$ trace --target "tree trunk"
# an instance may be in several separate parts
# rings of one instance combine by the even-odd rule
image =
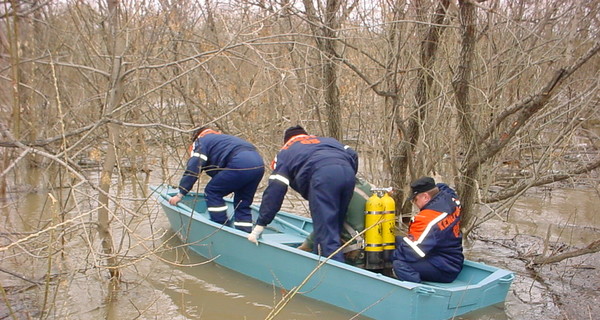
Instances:
[[[117,259],[110,230],[109,195],[113,171],[117,163],[117,154],[120,137],[120,129],[118,125],[112,123],[108,125],[108,147],[102,168],[100,184],[98,219],[98,229],[101,240],[104,253],[107,257],[107,263],[112,280],[118,280],[120,276]],[[119,4],[118,0],[108,0],[109,17],[108,20],[110,23],[107,44],[108,49],[112,54],[112,63],[110,75],[110,81],[105,103],[103,115],[117,116],[111,114],[120,103],[122,98],[123,86],[123,78],[124,74],[122,58],[124,50],[124,40],[118,34],[120,24],[119,15]]]
[[[339,27],[339,22],[336,17],[337,12],[340,7],[340,0],[329,0],[327,2],[324,32],[324,40],[322,44],[326,59],[324,65],[323,70],[325,97],[326,108],[329,119],[328,125],[329,131],[329,135],[341,141],[343,137],[340,105],[339,98],[339,90],[337,82],[338,72],[335,58],[336,56],[337,30]]]
[[[418,81],[414,99],[417,103],[408,120],[408,124],[403,131],[402,141],[400,145],[399,155],[394,159],[392,167],[392,175],[393,179],[397,184],[400,190],[410,183],[410,177],[416,178],[422,173],[416,172],[411,168],[413,162],[412,155],[420,138],[419,129],[426,119],[426,108],[430,100],[429,91],[433,80],[432,73],[433,64],[439,47],[439,39],[444,30],[444,23],[449,4],[449,0],[443,0],[438,5],[430,25],[424,33],[420,49],[420,67],[418,71]],[[411,202],[405,202],[406,196],[403,192],[399,192],[396,200],[403,204],[402,208],[402,212],[411,212]],[[417,1],[416,4],[419,19],[426,21],[425,15],[426,11],[421,1]],[[403,128],[403,120],[398,114],[395,120],[396,124],[399,128]]]
[[[469,89],[471,82],[471,75],[475,44],[475,37],[476,21],[475,12],[476,8],[469,1],[459,0],[459,18],[462,32],[461,51],[457,68],[452,83],[455,95],[458,118],[459,131],[464,142],[466,152],[465,159],[469,159],[480,153],[480,149],[476,143],[477,139],[477,128],[473,120],[473,111],[469,99]],[[463,171],[458,184],[457,191],[461,198],[462,210],[461,222],[464,226],[469,224],[476,200],[480,165]]]
[[[341,6],[341,0],[328,0],[326,5],[324,21],[321,22],[311,0],[304,0],[306,11],[318,48],[324,56],[322,64],[322,86],[324,93],[324,97],[328,119],[328,135],[341,141],[343,137],[340,105],[339,98],[339,91],[337,82],[338,72],[336,62],[337,52],[336,54],[337,30],[339,29],[340,21],[336,16]]]
[[[5,23],[10,55],[12,95],[11,129],[14,135],[17,139],[21,139],[21,116],[20,85],[20,61],[18,45],[19,47],[19,17],[18,13],[19,5],[17,0],[11,0],[11,15]],[[7,186],[4,176],[0,182],[0,196],[4,196],[6,192]],[[7,168],[10,164],[11,157],[7,151],[3,158],[3,168]]]

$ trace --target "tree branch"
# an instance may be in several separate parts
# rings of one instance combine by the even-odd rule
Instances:
[[[517,113],[517,118],[513,123],[508,130],[501,134],[499,138],[485,143],[485,146],[477,156],[472,158],[465,166],[463,172],[470,172],[489,159],[494,156],[512,140],[530,118],[539,111],[545,107],[550,99],[560,87],[562,83],[600,51],[600,42],[596,42],[594,46],[584,55],[569,67],[557,70],[551,80],[547,82],[541,90],[519,102],[515,106],[511,107],[497,119],[491,123],[487,132],[483,137],[489,138],[491,134],[508,116],[507,112]],[[483,138],[478,144],[484,144]]]
[[[590,244],[584,248],[571,251],[551,256],[553,255],[547,257],[543,256],[536,257],[530,264],[537,265],[556,263],[562,261],[566,259],[572,258],[587,254],[595,253],[600,251],[600,238]]]
[[[600,157],[594,161],[575,168],[564,173],[546,175],[539,178],[534,178],[521,180],[512,187],[508,189],[505,189],[493,195],[482,199],[482,203],[492,203],[504,200],[512,197],[530,188],[565,180],[577,175],[589,172],[600,167]]]

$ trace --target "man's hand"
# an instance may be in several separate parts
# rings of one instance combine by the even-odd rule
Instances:
[[[168,200],[169,204],[173,205],[173,206],[177,205],[177,204],[183,197],[184,196],[180,193],[176,194],[178,195],[173,196]]]
[[[252,231],[248,236],[247,239],[251,242],[256,243],[254,244],[258,245],[258,239],[264,230],[265,227],[264,226],[256,225]]]

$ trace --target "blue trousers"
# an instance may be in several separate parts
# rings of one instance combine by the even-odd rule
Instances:
[[[206,186],[205,191],[208,209],[212,220],[218,223],[224,224],[228,222],[227,211],[223,197],[231,193],[234,193],[234,214],[235,220],[233,224],[236,228],[247,232],[251,232],[252,226],[252,218],[250,206],[252,203],[258,186],[262,179],[264,172],[264,164],[260,155],[254,151],[242,151],[232,157],[226,167],[216,174],[212,178]]]
[[[394,260],[392,264],[394,275],[401,280],[419,283],[422,281],[429,281],[434,282],[449,283],[455,280],[458,274],[445,272],[440,270],[434,266],[425,259],[421,259],[415,262],[408,262],[401,260]]]
[[[355,182],[355,171],[349,166],[343,166],[337,165],[327,165],[317,169],[313,172],[310,183],[310,187],[308,197],[309,207],[313,221],[314,231],[314,241],[313,252],[324,256],[328,256],[341,247],[341,243],[340,236],[346,213],[354,190]],[[344,258],[343,253],[339,252],[331,258],[339,261],[344,262]]]

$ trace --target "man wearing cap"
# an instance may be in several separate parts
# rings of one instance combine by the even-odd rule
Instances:
[[[396,237],[396,248],[392,256],[393,272],[396,277],[401,280],[415,282],[428,281],[448,283],[454,281],[462,269],[464,259],[462,247],[462,234],[460,228],[460,204],[456,192],[447,185],[442,183],[436,184],[432,177],[422,177],[411,183],[411,194],[408,199],[421,211],[410,220],[407,237]]]
[[[222,133],[206,127],[202,127],[195,131],[192,137],[193,144],[190,149],[191,156],[187,163],[187,167],[179,183],[179,193],[168,201],[172,205],[176,205],[192,188],[202,171],[206,172],[211,178],[204,191],[206,195],[207,207],[212,221],[222,224],[228,224],[227,207],[223,199],[227,194],[233,193],[235,211],[233,224],[236,229],[248,232],[252,231],[252,216],[250,208],[258,186],[262,179],[264,172],[264,164],[263,159],[252,144],[240,138]]]
[[[276,156],[271,165],[273,171],[269,178],[268,188],[264,191],[257,221],[252,233],[248,236],[248,240],[256,243],[265,226],[271,223],[281,206],[288,187],[292,187],[296,191],[305,199],[309,201],[309,207],[314,225],[314,241],[313,252],[327,257],[341,247],[340,234],[345,217],[355,186],[355,177],[358,167],[358,157],[355,151],[332,138],[310,135],[300,126],[294,126],[285,130],[284,137],[284,145]],[[344,257],[341,251],[331,257],[344,263]]]

